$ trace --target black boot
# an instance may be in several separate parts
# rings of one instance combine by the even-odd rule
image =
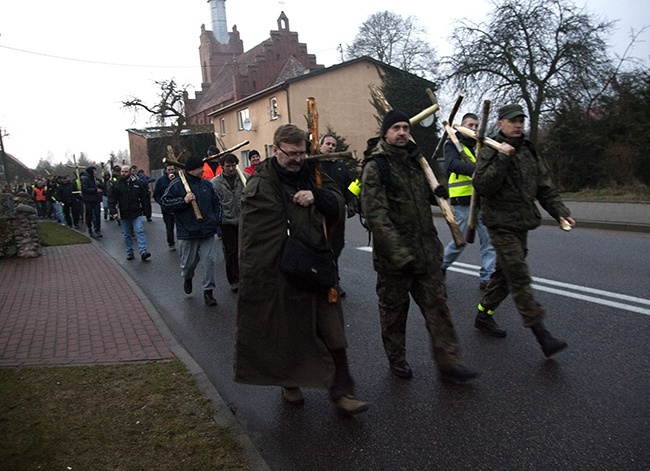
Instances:
[[[213,296],[213,291],[211,290],[205,290],[204,293],[204,300],[206,305],[209,306],[214,306],[218,305],[216,300]]]
[[[539,323],[531,327],[531,328],[539,343],[545,356],[549,357],[562,350],[567,347],[567,343],[552,336],[552,334],[547,330],[542,322]]]
[[[504,337],[507,335],[506,331],[500,328],[494,320],[493,315],[488,314],[487,312],[483,312],[479,310],[476,316],[475,321],[475,327],[480,330],[489,334],[495,337]]]

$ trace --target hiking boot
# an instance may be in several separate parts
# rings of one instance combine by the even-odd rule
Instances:
[[[176,249],[175,245],[171,244],[173,245],[169,245],[169,251],[172,252],[176,251]]]
[[[184,280],[184,292],[187,294],[191,294],[192,292],[192,278],[188,278]]]
[[[151,256],[152,255],[148,252],[145,252],[141,254],[141,260],[144,261],[148,260]]]
[[[213,291],[211,290],[205,290],[204,293],[204,300],[206,305],[209,306],[214,306],[218,305],[216,300],[213,296]]]
[[[127,255],[127,260],[133,260],[134,258],[134,254],[132,253],[128,254]]]
[[[539,343],[545,356],[549,357],[560,351],[565,349],[569,345],[564,341],[556,338],[547,330],[542,322],[541,322],[531,327],[531,328]]]
[[[390,369],[393,374],[399,378],[408,379],[412,377],[412,370],[410,366],[406,360],[399,360],[390,364]]]
[[[441,380],[458,384],[467,382],[479,376],[480,373],[461,364],[456,365],[448,368],[440,369],[440,376]]]
[[[350,395],[344,395],[333,402],[342,413],[349,415],[354,415],[366,411],[369,407],[368,403],[358,400],[354,396]]]
[[[474,325],[478,329],[495,337],[506,337],[506,331],[498,327],[497,323],[494,320],[493,315],[483,312],[479,310],[476,316]]]
[[[294,387],[290,388],[284,387],[283,386],[282,391],[284,401],[292,405],[300,405],[304,404],[304,397],[302,392],[299,387]]]

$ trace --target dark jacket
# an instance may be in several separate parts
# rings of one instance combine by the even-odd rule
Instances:
[[[102,193],[97,190],[102,189],[103,185],[98,185],[94,172],[88,171],[81,178],[81,184],[82,198],[85,203],[98,203],[102,201]]]
[[[185,174],[192,193],[194,194],[203,219],[200,223],[197,219],[190,203],[185,203],[184,198],[187,193],[180,178],[175,178],[168,186],[161,199],[162,205],[164,209],[174,213],[178,239],[201,239],[214,236],[220,223],[222,210],[219,198],[212,185],[208,180],[188,174]]]
[[[143,206],[145,198],[147,198],[147,193],[142,182],[136,177],[130,176],[126,181],[121,178],[113,184],[108,199],[110,214],[116,215],[119,207],[120,218],[127,220],[134,219],[143,215]]]
[[[481,214],[484,224],[490,229],[505,229],[519,231],[532,230],[541,224],[541,215],[534,200],[537,200],[550,215],[559,222],[559,217],[570,217],[570,211],[562,202],[558,192],[550,178],[545,163],[537,154],[531,142],[524,137],[519,139],[508,139],[500,132],[494,139],[499,142],[507,142],[516,149],[516,154],[511,157],[486,146],[481,149],[477,161],[477,167],[473,182],[475,190],[481,197]]]
[[[340,161],[324,161],[319,163],[320,170],[328,175],[336,183],[344,197],[347,205],[351,206],[354,205],[354,195],[347,189],[352,182],[350,174],[344,162]]]
[[[272,158],[264,161],[248,181],[241,202],[240,231],[240,276],[237,309],[237,327],[234,364],[235,380],[242,383],[284,386],[331,387],[334,376],[334,365],[330,354],[316,327],[318,316],[339,316],[342,324],[342,312],[340,302],[328,303],[327,294],[303,290],[288,281],[279,270],[279,264],[287,234],[287,216],[291,221],[294,229],[303,231],[314,244],[324,244],[324,235],[321,222],[324,215],[333,221],[343,216],[343,198],[334,182],[325,174],[322,179],[323,188],[316,190],[313,178],[304,164],[305,172],[282,172]],[[316,203],[306,207],[289,202],[285,210],[285,198],[289,198],[299,189],[313,189]]]
[[[165,174],[159,178],[155,181],[153,195],[154,200],[159,204],[163,212],[169,212],[163,207],[162,202],[162,197],[172,180],[170,180],[167,174]],[[178,175],[173,178],[178,178]]]
[[[57,190],[57,200],[67,205],[72,204],[78,199],[78,195],[72,192],[78,191],[74,181],[71,180],[66,183],[61,183]]]
[[[411,142],[404,148],[398,148],[387,143],[382,139],[374,139],[368,141],[369,147],[365,153],[367,161],[362,172],[361,203],[369,228],[373,236],[373,262],[376,272],[396,275],[401,273],[408,264],[410,273],[423,274],[440,269],[443,249],[433,222],[431,207],[435,199],[418,160],[421,154],[416,144]],[[377,156],[384,156],[389,165],[390,177],[388,183],[382,176],[380,167],[376,160]]]

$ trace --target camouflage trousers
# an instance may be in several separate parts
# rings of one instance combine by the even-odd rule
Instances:
[[[410,301],[409,293],[420,309],[425,320],[425,324],[429,332],[434,358],[439,368],[445,368],[453,366],[460,362],[460,348],[447,304],[447,298],[441,269],[436,272],[420,275],[390,275],[378,273],[376,290],[379,298],[379,309],[383,344],[390,364],[406,358],[406,327]]]
[[[540,322],[545,317],[545,310],[534,298],[531,283],[531,278],[526,260],[527,252],[527,239],[528,231],[516,231],[487,229],[497,254],[497,258],[495,270],[491,277],[483,297],[480,303],[485,309],[494,311],[510,293],[526,327],[530,327]]]

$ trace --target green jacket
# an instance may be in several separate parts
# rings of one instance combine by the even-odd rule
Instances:
[[[317,330],[317,318],[322,315],[338,317],[342,333],[343,319],[340,301],[329,305],[326,293],[314,293],[303,290],[290,283],[279,271],[279,264],[287,234],[287,221],[282,192],[286,192],[289,198],[295,189],[281,184],[272,158],[264,161],[248,181],[242,197],[239,232],[239,257],[240,275],[237,305],[237,327],[234,357],[234,379],[239,383],[284,386],[329,387],[333,385],[334,367],[332,357]],[[293,228],[303,230],[314,243],[325,243],[321,221],[322,217],[314,204],[306,208],[289,202],[289,216]],[[323,188],[330,191],[326,195],[338,208],[338,216],[343,218],[344,200],[335,183],[323,174]],[[313,186],[313,179],[310,175],[307,182],[302,181],[301,188],[306,184]]]
[[[541,215],[535,202],[536,199],[546,211],[555,219],[570,216],[570,210],[563,204],[555,186],[548,175],[548,171],[542,159],[537,155],[531,142],[524,138],[518,139],[509,139],[500,133],[493,139],[499,142],[506,142],[515,147],[516,153],[512,158],[484,145],[479,154],[473,184],[481,199],[481,214],[484,224],[490,229],[505,229],[519,231],[530,230],[539,226],[541,222]]]
[[[431,206],[436,201],[419,163],[420,151],[414,143],[409,143],[406,148],[398,148],[390,145],[383,140],[375,138],[368,141],[369,147],[365,154],[367,161],[362,172],[361,199],[361,206],[373,237],[373,262],[375,270],[380,273],[391,274],[399,274],[406,265],[410,266],[410,272],[414,274],[423,274],[439,270],[442,262],[443,249],[433,222]],[[376,156],[385,156],[390,168],[390,177],[388,181],[383,181],[379,165],[376,160]]]

